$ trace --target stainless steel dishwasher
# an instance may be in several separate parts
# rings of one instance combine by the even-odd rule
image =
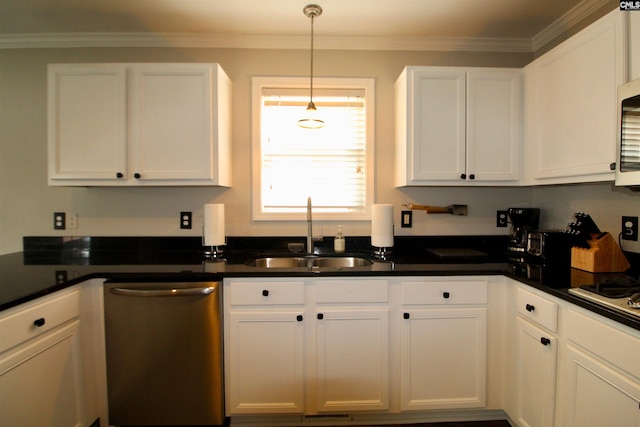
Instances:
[[[119,426],[220,425],[224,422],[222,365],[221,288],[220,282],[157,282],[153,283],[106,281],[104,288],[105,325],[109,424]]]

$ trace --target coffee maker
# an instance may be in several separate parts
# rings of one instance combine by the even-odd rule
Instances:
[[[509,258],[524,259],[527,248],[527,241],[529,232],[538,229],[540,213],[540,209],[536,208],[509,208],[507,212],[511,225],[510,239],[507,246],[507,255]]]

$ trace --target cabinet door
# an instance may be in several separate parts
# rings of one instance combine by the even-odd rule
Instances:
[[[141,65],[132,67],[131,86],[131,172],[141,180],[212,179],[213,146],[212,142],[213,110],[212,90],[211,86],[215,81],[212,67],[208,65],[153,64],[146,66]]]
[[[389,322],[388,309],[318,309],[317,322],[317,410],[322,411],[384,410],[389,408]]]
[[[259,413],[302,413],[304,389],[303,372],[303,352],[304,322],[301,311],[232,311],[229,315],[228,355],[227,360],[229,378],[225,379],[229,386],[226,398],[227,415]]]
[[[36,426],[71,427],[84,425],[82,374],[77,320],[69,324],[34,340],[12,352],[7,352],[0,356],[0,419],[3,426]]]
[[[554,423],[554,411],[556,380],[557,338],[521,318],[517,318],[518,337],[517,346],[517,376],[516,380],[517,388],[517,421],[519,426],[528,427],[552,427]]]
[[[640,426],[640,384],[634,381],[582,352],[569,344],[567,349],[569,381],[568,400],[569,404],[566,413],[565,426],[569,427]]]
[[[526,78],[533,79],[533,111],[527,119],[533,121],[528,127],[531,132],[526,134],[532,149],[525,160],[534,166],[533,177],[535,183],[565,183],[614,180],[610,164],[615,161],[617,112],[616,107],[616,88],[624,82],[626,63],[624,51],[624,13],[614,11],[545,55],[526,68]]]
[[[126,75],[124,65],[50,65],[48,71],[48,155],[49,183],[53,185],[64,185],[66,180],[80,179],[91,180],[117,180],[120,173],[126,179],[127,166],[126,151]]]
[[[445,308],[439,309],[406,310],[403,314],[401,330],[401,410],[418,410],[483,407],[486,399],[486,308]]]
[[[519,178],[520,116],[520,70],[473,69],[468,72],[467,85],[467,124],[466,179],[474,181],[514,181]]]
[[[412,93],[410,111],[412,111],[413,134],[411,138],[411,145],[407,153],[412,163],[411,181],[432,180],[460,180],[465,171],[465,111],[466,73],[464,69],[434,67],[415,69],[411,75],[412,83]]]

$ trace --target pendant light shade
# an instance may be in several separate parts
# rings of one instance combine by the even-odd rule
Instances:
[[[297,122],[300,127],[311,129],[315,129],[323,127],[325,123],[317,117],[317,110],[313,100],[313,65],[314,43],[314,19],[322,14],[322,9],[319,5],[311,4],[302,9],[304,13],[311,21],[311,37],[310,60],[310,100],[307,106],[305,116]]]

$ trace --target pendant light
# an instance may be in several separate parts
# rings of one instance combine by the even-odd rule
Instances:
[[[311,129],[315,129],[323,127],[325,123],[317,117],[317,110],[315,105],[313,102],[313,76],[314,30],[313,32],[314,19],[322,14],[322,9],[319,5],[311,4],[304,7],[303,11],[306,16],[311,19],[311,38],[310,61],[310,101],[306,109],[306,116],[298,121],[298,125],[301,127]]]

